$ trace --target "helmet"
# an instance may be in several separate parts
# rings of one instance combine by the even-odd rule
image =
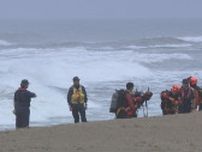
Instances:
[[[191,76],[190,81],[191,86],[192,85],[196,85],[198,80],[197,77],[193,76]]]
[[[177,84],[176,84],[172,86],[171,91],[174,93],[178,93],[180,90],[181,86]]]

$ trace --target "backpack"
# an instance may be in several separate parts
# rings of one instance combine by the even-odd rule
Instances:
[[[123,89],[119,89],[121,90],[115,90],[115,91],[112,96],[111,100],[111,104],[110,107],[109,112],[114,113],[116,113],[117,109],[119,109],[121,107],[125,107],[126,103],[125,102],[125,90]]]

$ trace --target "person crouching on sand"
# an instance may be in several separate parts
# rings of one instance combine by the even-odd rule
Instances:
[[[14,113],[16,117],[16,129],[19,128],[28,128],[29,126],[30,110],[30,106],[31,98],[37,97],[36,96],[36,94],[27,90],[29,84],[28,80],[25,79],[21,81],[21,83],[20,88],[15,92],[14,97]]]
[[[73,86],[70,87],[68,93],[67,97],[67,101],[69,105],[70,111],[72,111],[73,119],[74,117],[74,122],[77,123],[79,122],[79,115],[80,113],[82,123],[83,122],[87,122],[86,116],[87,102],[87,94],[84,86],[80,85],[80,81],[79,77],[75,76],[73,79]]]

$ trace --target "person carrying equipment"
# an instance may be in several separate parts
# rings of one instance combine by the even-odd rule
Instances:
[[[68,101],[70,111],[72,111],[73,119],[74,117],[74,122],[77,123],[79,122],[79,115],[80,113],[82,123],[83,122],[87,122],[86,116],[87,102],[87,94],[84,86],[80,85],[80,81],[79,77],[75,76],[73,79],[73,84],[69,89],[67,96],[67,103]]]
[[[134,86],[135,85],[131,82],[128,82],[126,85],[126,90],[123,89],[117,90],[113,94],[111,99],[111,103],[109,111],[111,113],[115,113],[116,118],[124,118],[137,117],[137,110],[141,107],[142,107],[144,103],[151,99],[153,93],[149,91],[149,87],[148,90],[144,93],[145,92],[140,92],[136,90],[137,91],[133,92]],[[146,108],[148,108],[147,106],[146,104]],[[148,117],[148,113],[147,111],[147,115]],[[147,110],[148,112],[148,109]]]
[[[132,82],[128,82],[126,85],[125,98],[126,104],[126,108],[125,108],[128,118],[135,117],[137,117],[137,110],[138,104],[137,99],[136,101],[133,93],[134,85]]]
[[[121,90],[116,90],[115,93],[113,93],[111,101],[110,110],[108,110],[112,113],[115,113],[115,117],[120,119],[121,118],[127,118],[127,114],[125,109],[126,105],[125,98],[125,90],[123,89],[119,89]]]
[[[29,126],[30,110],[30,106],[31,98],[37,97],[36,96],[36,94],[27,90],[29,84],[28,80],[25,79],[21,81],[20,88],[15,92],[14,97],[14,109],[13,113],[15,114],[16,118],[16,129],[21,128],[28,128]]]
[[[178,107],[181,103],[180,92],[181,86],[179,85],[173,85],[171,89],[171,91],[166,90],[161,92],[161,107],[163,115],[174,114],[178,113]]]

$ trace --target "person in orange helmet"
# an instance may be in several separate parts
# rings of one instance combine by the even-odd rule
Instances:
[[[181,91],[180,93],[181,89],[181,85],[177,84],[176,84],[172,86],[171,90],[171,94],[169,98],[169,100],[173,103],[175,108],[175,112],[178,113],[179,111],[179,107],[182,102],[181,101]]]
[[[161,93],[161,108],[164,116],[165,115],[170,114],[174,114],[178,113],[178,106],[181,102],[180,93],[181,86],[179,85],[173,85],[170,91],[169,90],[163,91]]]

